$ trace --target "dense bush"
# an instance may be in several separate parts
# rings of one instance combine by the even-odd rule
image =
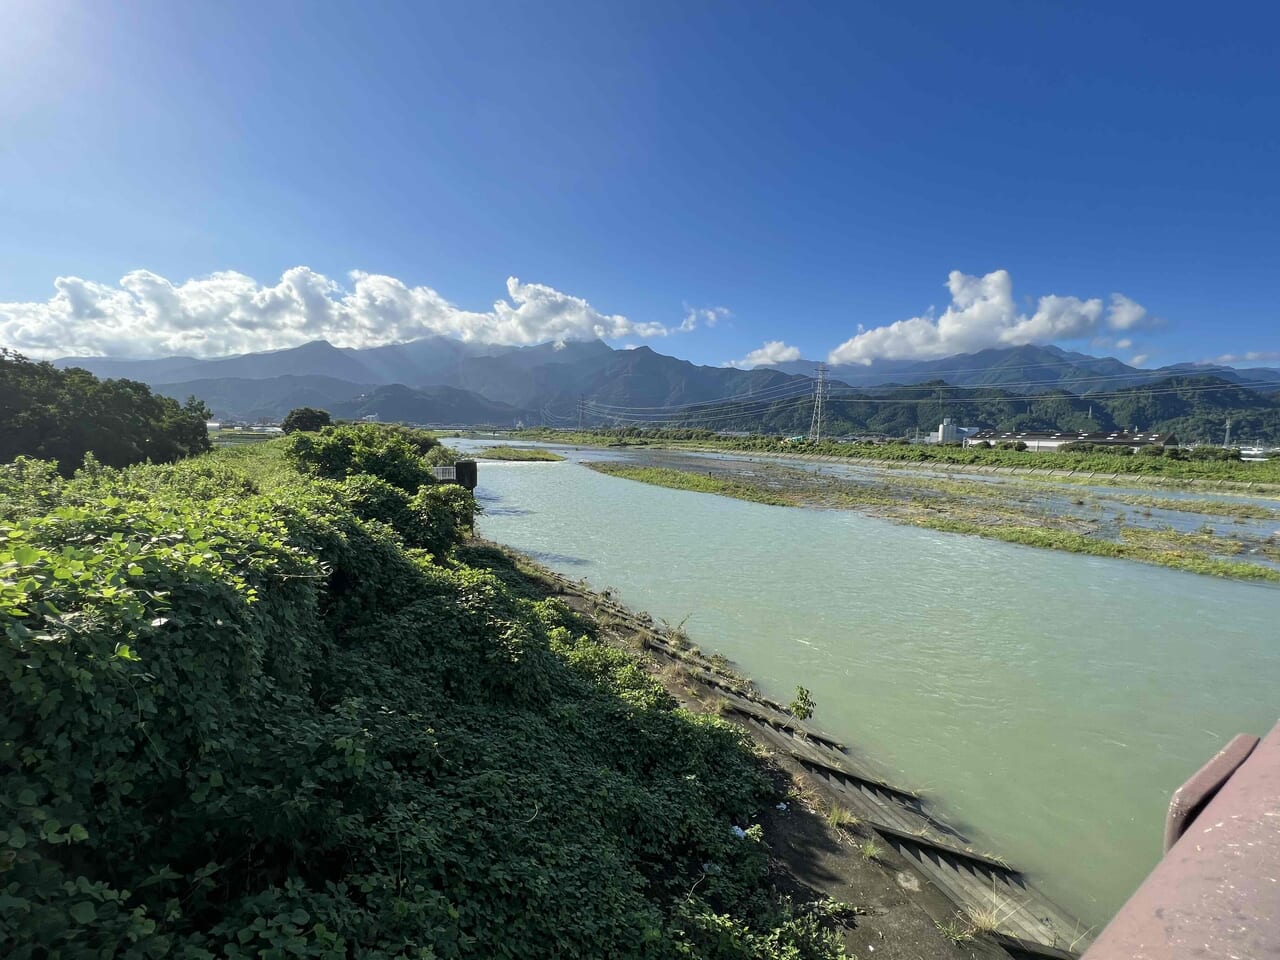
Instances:
[[[281,423],[282,432],[289,434],[300,431],[313,432],[331,424],[331,416],[326,410],[308,407],[303,407],[290,410]]]
[[[378,424],[359,424],[325,427],[318,433],[296,433],[288,438],[287,457],[296,468],[317,477],[339,480],[358,474],[370,474],[409,493],[416,493],[420,487],[433,482],[433,473],[423,456],[439,445],[433,436],[424,432]]]
[[[254,483],[219,459],[117,471],[92,465],[69,481],[31,460],[0,468],[0,689],[7,705],[0,730],[0,949],[5,957],[535,957],[539,956],[816,957],[832,953],[812,914],[796,915],[769,893],[758,827],[746,829],[769,789],[740,734],[718,720],[686,714],[624,654],[603,644],[558,602],[527,599],[483,566],[448,559],[449,545],[471,518],[470,496],[458,487],[422,485],[395,444],[372,445],[362,433],[329,435],[321,462],[339,478],[317,481],[283,471]],[[409,542],[430,544],[436,564],[403,547]],[[354,466],[384,465],[392,476],[370,476]]]
[[[81,368],[59,369],[47,362],[39,363],[0,348],[0,462],[8,462],[21,455],[57,461],[62,472],[69,476],[81,463],[86,453],[92,452],[101,463],[119,467],[141,462],[167,463],[211,449],[205,422],[211,413],[194,396],[181,405],[172,398],[156,395],[144,384],[126,380],[101,380]]]
[[[1204,461],[1241,461],[1241,455],[1240,448],[1225,448],[1201,445],[1188,450],[1189,459]]]

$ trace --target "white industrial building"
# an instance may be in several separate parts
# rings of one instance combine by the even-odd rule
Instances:
[[[1002,443],[1023,443],[1028,451],[1036,452],[1055,451],[1066,444],[1081,442],[1104,446],[1138,448],[1148,446],[1178,446],[1176,435],[1165,433],[1129,433],[1122,431],[1085,433],[1072,431],[1048,432],[1023,431],[1019,432],[1002,432],[994,430],[982,430],[965,439],[964,446],[975,446],[985,443],[996,446]]]
[[[930,436],[933,442],[944,444],[962,442],[979,432],[981,428],[957,426],[951,418],[944,418],[937,431]]]

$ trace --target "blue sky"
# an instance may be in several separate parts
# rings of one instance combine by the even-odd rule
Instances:
[[[83,3],[0,1],[0,341],[32,353],[220,353],[282,345],[319,335],[353,345],[432,332],[520,341],[605,335],[709,364],[743,359],[769,341],[779,354],[860,361],[882,356],[928,356],[1031,340],[1156,364],[1250,354],[1280,364],[1280,184],[1280,76],[1274,44],[1280,17],[1269,5],[983,3],[857,4],[562,4]]]

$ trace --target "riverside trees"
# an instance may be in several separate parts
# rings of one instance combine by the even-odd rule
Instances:
[[[182,405],[172,398],[156,395],[144,384],[127,380],[101,380],[81,368],[59,369],[47,362],[35,362],[17,353],[0,348],[0,463],[24,456],[57,461],[63,474],[69,476],[90,452],[105,466],[122,467],[148,460],[155,463],[167,463],[211,449],[206,424],[211,411],[193,396]]]

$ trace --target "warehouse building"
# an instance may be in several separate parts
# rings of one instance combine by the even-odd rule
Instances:
[[[994,430],[983,430],[965,439],[964,446],[979,446],[985,443],[995,446],[1004,443],[1024,443],[1027,451],[1040,452],[1052,452],[1069,443],[1090,443],[1098,446],[1127,447],[1135,450],[1148,446],[1174,447],[1178,445],[1177,437],[1170,433],[1130,433],[1121,431],[1085,433],[1072,431],[1048,432],[1023,431],[1019,432],[1002,432]]]

